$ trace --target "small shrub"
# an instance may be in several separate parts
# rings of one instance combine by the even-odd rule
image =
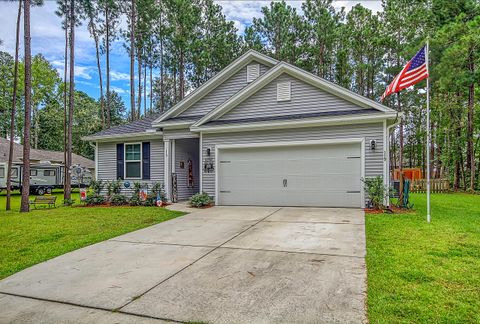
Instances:
[[[128,200],[127,199],[124,195],[119,194],[115,194],[111,196],[110,201],[112,205],[117,206],[127,205],[128,204]]]
[[[105,197],[98,194],[90,194],[86,196],[85,203],[90,206],[97,205],[105,203],[106,199]]]
[[[198,193],[192,196],[189,201],[190,205],[194,207],[199,207],[208,206],[212,204],[213,202],[212,198],[206,193],[204,192],[200,193]]]
[[[142,205],[142,201],[140,199],[139,194],[133,194],[131,198],[129,200],[129,205],[134,206],[138,206]]]
[[[371,204],[374,209],[380,209],[384,208],[384,199],[389,199],[390,195],[390,189],[386,186],[385,186],[383,181],[383,177],[377,176],[378,177],[362,179],[364,185],[365,191],[369,199]]]
[[[119,195],[121,192],[121,181],[119,180],[115,180],[113,181],[109,181],[107,185],[107,194],[110,198],[111,197],[115,195]]]
[[[103,181],[101,180],[91,180],[90,185],[90,190],[91,188],[96,195],[100,195],[100,194],[103,189],[105,185]]]
[[[75,203],[75,199],[71,199],[71,198],[69,199],[64,199],[63,201],[63,205],[66,206],[71,206]]]
[[[144,203],[145,206],[156,206],[157,195],[153,194],[148,194],[146,199]]]

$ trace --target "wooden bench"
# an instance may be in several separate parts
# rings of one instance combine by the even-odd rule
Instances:
[[[29,203],[35,207],[36,210],[37,206],[38,205],[48,205],[48,207],[55,207],[56,198],[58,198],[55,196],[36,196],[33,201],[32,199]]]

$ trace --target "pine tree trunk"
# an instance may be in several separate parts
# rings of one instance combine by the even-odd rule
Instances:
[[[65,13],[65,38],[64,61],[64,73],[63,96],[63,111],[64,115],[63,124],[63,150],[64,156],[63,165],[65,166],[67,163],[67,91],[68,57],[68,53],[69,39],[68,35],[69,23],[68,15],[69,14]],[[65,181],[66,179],[64,175],[63,180],[64,192],[65,190]]]
[[[25,108],[24,129],[23,158],[22,187],[21,207],[19,212],[28,212],[29,210],[30,171],[30,138],[31,116],[31,50],[30,27],[30,0],[24,0],[24,60],[25,68],[24,85],[25,93],[24,104]]]
[[[165,78],[164,71],[164,62],[163,43],[163,38],[161,34],[160,47],[160,106],[162,114],[165,110],[165,98],[164,79]]]
[[[110,29],[109,12],[108,1],[105,1],[105,21],[106,27],[105,31],[106,59],[106,116],[106,122],[107,128],[111,128],[111,118],[110,97],[110,56],[109,58],[110,50],[109,52],[110,46]]]
[[[102,125],[102,129],[104,129],[106,124],[105,119],[105,108],[104,104],[103,85],[101,67],[100,63],[99,42],[98,36],[96,31],[95,28],[93,17],[90,17],[90,21],[89,22],[92,33],[94,39],[96,52],[96,60],[99,79],[100,97],[101,115]]]
[[[138,97],[137,106],[137,118],[140,118],[141,113],[142,99],[142,56],[139,49],[138,53],[137,51],[138,76]]]
[[[14,148],[15,126],[16,104],[17,95],[18,75],[18,66],[19,48],[20,26],[21,13],[22,5],[22,1],[19,1],[18,14],[17,13],[16,32],[15,54],[14,73],[13,88],[12,99],[12,103],[10,123],[9,153],[7,170],[6,193],[6,209],[7,211],[11,209],[11,180],[13,160]]]
[[[67,135],[67,163],[65,166],[65,182],[64,199],[68,201],[71,199],[71,181],[70,168],[72,164],[72,140],[73,118],[75,87],[74,73],[75,59],[75,0],[71,0],[70,5],[70,56],[69,95],[68,120]]]
[[[153,68],[151,62],[150,64],[150,73],[149,77],[150,85],[150,100],[149,109],[150,113],[153,113],[153,81],[152,70]]]
[[[179,101],[183,99],[184,98],[185,80],[185,74],[184,76],[185,71],[184,52],[183,48],[180,49],[179,66]]]
[[[146,82],[147,68],[147,64],[144,64],[144,72],[143,76],[144,78],[143,82],[144,82],[143,86],[144,96],[143,94],[144,100],[144,116],[148,115],[147,114],[147,96],[146,91],[147,87]]]
[[[135,121],[135,88],[134,79],[135,47],[135,1],[131,0],[131,18],[130,25],[131,23],[130,30],[130,94],[131,114],[131,119]]]
[[[475,188],[475,159],[473,139],[474,123],[474,114],[475,84],[472,82],[469,87],[468,105],[467,134],[467,167],[470,171],[470,181],[469,190],[473,192]],[[471,73],[475,73],[474,72],[473,49],[470,53],[470,60],[469,69]]]

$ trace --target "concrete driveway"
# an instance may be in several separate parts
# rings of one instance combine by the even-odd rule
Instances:
[[[362,210],[349,209],[247,207],[215,207],[210,209],[196,210],[190,214],[75,251],[34,266],[0,281],[0,323],[65,323],[130,323],[183,322],[200,321],[208,323],[310,323],[341,322],[359,323],[365,320],[365,300],[366,284],[364,215]]]

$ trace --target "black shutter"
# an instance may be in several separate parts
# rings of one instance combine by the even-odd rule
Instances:
[[[142,145],[142,179],[145,180],[149,180],[150,178],[150,142],[143,142]]]
[[[124,144],[122,143],[118,143],[120,144],[117,144],[117,168],[116,172],[117,176],[117,179],[119,179],[123,180],[124,178]]]

